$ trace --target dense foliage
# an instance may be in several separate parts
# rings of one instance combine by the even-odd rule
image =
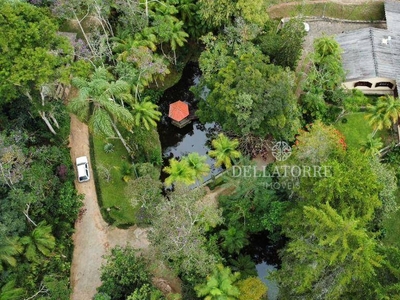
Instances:
[[[1,270],[0,284],[4,289],[9,288],[16,292],[19,296],[4,299],[19,299],[33,295],[42,289],[41,295],[43,299],[53,299],[61,290],[62,299],[69,299],[69,275],[70,261],[72,257],[72,240],[73,226],[81,206],[81,198],[77,196],[72,182],[75,177],[67,147],[59,147],[60,143],[65,145],[66,136],[60,136],[54,141],[49,140],[48,132],[39,118],[34,118],[27,112],[9,110],[8,123],[3,123],[2,132],[0,136],[0,167],[2,171],[0,178],[1,207],[0,226],[0,236]],[[63,118],[59,128],[65,133],[68,128],[67,118]],[[18,117],[26,120],[25,126],[21,124],[18,130],[11,129],[18,123]],[[24,102],[24,99],[15,99],[14,103]],[[47,140],[46,145],[41,142]],[[9,107],[5,104],[3,108]]]
[[[102,284],[98,289],[98,293],[94,299],[105,299],[101,297],[109,296],[111,299],[120,300],[124,300],[128,298],[128,296],[133,299],[140,299],[138,295],[147,296],[161,294],[156,289],[149,286],[151,283],[151,276],[146,266],[147,265],[143,257],[133,249],[128,247],[124,248],[116,247],[111,250],[111,254],[106,257],[107,263],[102,268],[102,274],[101,276]],[[144,295],[143,294],[144,292],[149,293]],[[157,300],[162,298],[153,298]]]
[[[120,173],[122,201],[133,206],[136,224],[148,227],[149,249],[138,252],[129,247],[112,249],[101,271],[101,284],[94,300],[122,299],[135,300],[180,299],[171,289],[161,290],[156,282],[173,278],[182,286],[182,299],[264,299],[268,288],[256,276],[255,257],[246,252],[246,247],[259,236],[272,241],[286,240],[280,253],[281,265],[274,275],[282,299],[396,299],[400,293],[400,252],[395,243],[385,242],[389,220],[396,223],[399,156],[396,151],[387,154],[383,162],[379,158],[391,149],[374,135],[398,122],[400,107],[398,99],[390,96],[380,98],[368,106],[368,119],[374,130],[360,150],[348,147],[344,136],[332,125],[341,114],[359,110],[370,101],[358,91],[344,91],[341,86],[345,75],[341,62],[341,48],[332,37],[323,36],[314,41],[314,52],[307,58],[301,58],[305,33],[303,19],[270,20],[266,12],[268,4],[265,0],[164,0],[156,1],[120,0],[102,1],[94,0],[16,1],[0,0],[0,198],[0,299],[70,299],[69,273],[72,251],[71,234],[81,206],[81,200],[73,186],[74,173],[68,148],[69,112],[77,115],[103,143],[106,156],[114,151],[112,139],[118,138],[125,147],[122,164],[95,161],[97,174],[109,180],[112,166]],[[161,144],[156,127],[161,115],[157,102],[162,91],[178,78],[186,62],[201,51],[199,61],[202,77],[194,92],[198,101],[197,115],[201,122],[217,122],[224,132],[212,138],[208,155],[228,171],[213,184],[222,183],[221,187],[208,195],[200,185],[210,170],[206,156],[190,152],[178,159],[173,158],[163,170],[169,175],[164,184],[159,180],[162,162]],[[269,153],[272,139],[293,142],[290,158],[270,165],[260,172],[235,174],[238,168],[254,167],[245,156]],[[301,177],[289,172],[282,176],[276,169],[300,168]],[[60,26],[71,33],[68,39],[57,33]],[[299,60],[306,64],[302,68],[307,76],[297,74]],[[71,83],[72,87],[71,99],[65,99]],[[264,176],[265,170],[278,176]]]
[[[295,94],[295,85],[294,74],[289,70],[270,63],[269,58],[262,53],[253,41],[261,31],[261,28],[254,24],[249,24],[238,18],[236,23],[225,28],[224,32],[216,36],[209,34],[203,38],[206,48],[199,58],[200,67],[203,73],[202,81],[197,89],[207,88],[211,90],[202,102],[200,100],[198,115],[203,122],[216,121],[222,125],[224,129],[240,134],[253,133],[262,137],[271,135],[278,139],[292,140],[294,135],[300,127],[300,115]],[[202,96],[198,90],[198,97]]]

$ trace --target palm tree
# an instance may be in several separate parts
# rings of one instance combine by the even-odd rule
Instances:
[[[187,185],[189,185],[195,183],[195,171],[191,168],[186,160],[177,161],[175,158],[169,160],[170,165],[165,167],[163,170],[170,175],[170,176],[165,179],[165,184],[170,185],[176,182],[181,182]]]
[[[196,152],[192,152],[182,159],[186,160],[189,165],[194,171],[195,175],[194,175],[196,179],[201,180],[202,180],[204,176],[208,175],[210,171],[210,166],[206,163],[207,157],[205,156],[201,156]]]
[[[178,11],[180,18],[178,19],[182,20],[185,25],[191,23],[194,18],[195,18],[197,13],[198,7],[195,0],[178,0],[176,7]]]
[[[387,95],[379,98],[375,106],[370,107],[370,113],[366,115],[366,118],[369,119],[369,123],[374,129],[373,135],[375,135],[377,131],[385,128],[389,128],[394,123],[398,122],[400,114],[400,101],[396,99],[392,96]]]
[[[374,138],[372,134],[370,135],[369,135],[366,141],[362,144],[361,151],[367,156],[376,156],[380,154],[380,151],[383,146],[383,142],[382,142],[381,138]]]
[[[152,127],[156,127],[157,125],[156,121],[159,121],[162,114],[159,110],[158,112],[158,106],[153,103],[149,101],[144,101],[137,103],[133,104],[133,113],[135,121],[135,125],[139,127],[141,123],[148,130]]]
[[[15,280],[11,280],[1,287],[0,292],[0,300],[18,300],[22,299],[25,292],[24,289],[15,287]]]
[[[21,238],[21,242],[25,247],[25,255],[28,260],[33,261],[37,261],[38,256],[41,254],[47,257],[51,255],[51,253],[55,246],[55,239],[51,232],[53,231],[51,225],[46,225],[46,222],[41,222],[31,233],[29,236],[25,236]]]
[[[246,233],[242,229],[234,227],[230,227],[226,230],[222,230],[220,231],[220,235],[223,239],[223,241],[221,245],[224,250],[226,250],[229,254],[238,253],[244,246],[248,245],[248,241],[246,235]]]
[[[135,122],[133,116],[126,106],[124,106],[124,102],[132,104],[132,97],[130,93],[130,89],[129,84],[122,80],[112,81],[113,77],[105,68],[100,67],[95,70],[89,81],[79,77],[73,78],[72,82],[79,90],[79,94],[76,98],[72,99],[68,106],[71,112],[77,115],[80,120],[88,123],[89,127],[94,134],[101,134],[107,137],[113,137],[115,132],[131,156],[132,156],[132,150],[125,141],[117,127],[117,123],[122,125],[125,128],[130,131]],[[90,104],[93,104],[93,109],[90,111]],[[119,104],[116,99],[120,100]]]
[[[242,280],[249,277],[253,277],[257,276],[257,272],[255,264],[250,255],[242,256],[244,255],[240,255],[235,259],[231,259],[229,260],[232,270],[236,272],[240,272]]]
[[[321,60],[328,56],[333,56],[338,59],[340,60],[340,56],[342,51],[339,44],[333,37],[324,36],[320,38],[319,38],[314,41],[314,46],[315,52]]]
[[[385,128],[390,128],[391,124],[391,121],[385,117],[385,116],[376,106],[374,107],[370,107],[370,113],[365,116],[365,117],[368,121],[368,122],[373,128],[372,136],[374,136],[378,130],[381,130]]]
[[[229,267],[225,267],[221,264],[218,264],[215,269],[211,275],[207,276],[207,282],[199,285],[195,286],[195,291],[197,292],[197,296],[202,297],[206,300],[233,300],[238,299],[240,292],[238,288],[233,284],[240,278],[240,273],[232,273]]]
[[[239,145],[238,139],[231,140],[227,137],[224,134],[220,133],[217,138],[212,141],[212,145],[214,149],[209,151],[209,156],[214,158],[217,160],[215,166],[225,165],[226,168],[230,168],[232,165],[232,160],[241,157],[240,151],[236,150]]]
[[[178,46],[182,47],[185,42],[187,42],[186,38],[190,36],[186,33],[186,32],[182,30],[183,24],[182,20],[178,22],[175,22],[171,23],[170,34],[169,40],[171,48],[174,54],[174,63],[176,64],[177,61],[176,56],[176,50]]]
[[[394,124],[398,121],[400,114],[400,101],[393,96],[387,95],[383,96],[378,99],[378,107],[380,107],[384,113],[386,117],[390,119]]]
[[[4,270],[4,266],[8,266],[15,267],[17,263],[15,256],[21,253],[22,253],[22,246],[14,239],[12,240],[7,238],[3,236],[0,240],[0,272]]]
[[[150,28],[146,28],[141,32],[133,35],[127,30],[121,32],[118,37],[112,38],[113,42],[113,49],[118,55],[116,60],[122,61],[126,61],[131,54],[132,49],[135,49],[141,47],[146,47],[152,50],[152,51],[156,51],[157,38],[152,32]]]

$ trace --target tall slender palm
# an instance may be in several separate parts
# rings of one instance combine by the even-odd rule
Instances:
[[[186,32],[182,30],[183,24],[184,23],[181,21],[175,22],[171,23],[169,42],[172,50],[174,54],[174,61],[176,65],[176,50],[178,46],[182,47],[187,40],[186,38],[190,36],[186,33]]]
[[[186,160],[177,161],[175,158],[169,160],[170,165],[165,167],[163,170],[170,175],[170,176],[165,179],[165,184],[170,185],[176,182],[181,182],[187,185],[189,185],[195,183],[195,171],[190,166]]]
[[[8,266],[15,267],[17,263],[15,256],[21,253],[23,249],[21,245],[14,239],[14,240],[9,239],[4,236],[0,238],[0,271],[4,271],[4,266]]]
[[[240,278],[240,273],[232,273],[229,267],[225,267],[221,264],[218,264],[215,269],[211,275],[207,277],[207,282],[194,287],[199,297],[203,297],[207,300],[231,300],[238,299],[240,292],[238,288],[233,284]]]
[[[183,160],[186,160],[189,166],[194,170],[195,178],[199,180],[202,180],[204,176],[208,175],[210,171],[210,166],[206,163],[207,157],[205,156],[200,156],[197,152],[193,152],[184,157]]]
[[[52,233],[52,229],[51,225],[47,225],[42,221],[31,233],[29,236],[25,236],[21,238],[21,242],[25,247],[25,255],[28,260],[33,261],[37,261],[40,254],[46,256],[50,256],[52,251],[55,246],[55,239]]]
[[[133,113],[135,121],[135,125],[138,126],[142,125],[148,130],[152,127],[156,127],[157,125],[156,121],[159,121],[162,114],[159,110],[158,112],[158,106],[153,103],[149,101],[144,101],[137,103],[133,104]]]
[[[111,138],[115,132],[131,156],[133,151],[128,145],[118,129],[117,124],[121,125],[125,128],[130,131],[134,123],[134,118],[128,108],[124,106],[124,102],[131,103],[133,98],[130,93],[130,89],[129,84],[121,80],[113,81],[112,75],[104,68],[99,67],[95,71],[89,81],[78,77],[72,80],[73,85],[79,89],[79,95],[75,98],[71,100],[68,106],[71,112],[77,115],[79,119],[87,123],[94,134],[101,134]],[[90,104],[93,104],[93,109],[90,111]]]
[[[240,151],[236,150],[239,145],[238,139],[231,140],[227,137],[224,134],[220,133],[217,138],[212,141],[212,145],[214,149],[209,151],[209,156],[216,159],[215,165],[218,166],[225,165],[226,168],[230,168],[232,165],[232,160],[241,157]]]
[[[369,122],[374,128],[373,136],[378,130],[391,127],[392,123],[397,123],[400,115],[400,101],[392,96],[385,95],[379,98],[375,106],[370,107],[370,113],[366,115],[366,118],[369,119]]]
[[[373,135],[369,135],[367,138],[367,140],[362,144],[361,151],[367,156],[376,156],[380,154],[380,151],[384,145],[381,139],[382,138],[374,138]]]

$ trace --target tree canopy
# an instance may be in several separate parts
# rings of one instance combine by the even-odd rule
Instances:
[[[57,35],[57,25],[45,9],[38,8],[24,2],[2,0],[0,3],[0,30],[2,33],[0,39],[0,64],[2,67],[0,73],[0,94],[2,102],[12,100],[20,95],[28,92],[32,94],[39,91],[42,85],[62,79],[61,74],[57,71],[69,60],[65,60],[65,56],[69,55],[71,51],[63,37]]]
[[[201,99],[201,89],[208,88],[209,92],[199,104],[198,116],[202,122],[208,122],[215,121],[221,124],[224,129],[241,135],[251,133],[263,137],[271,135],[278,139],[293,140],[295,134],[300,127],[300,116],[294,91],[294,74],[290,71],[269,63],[269,59],[257,48],[250,42],[257,35],[257,28],[246,28],[248,24],[240,22],[226,29],[227,31],[231,30],[232,34],[226,37],[222,35],[217,36],[209,35],[203,38],[207,48],[201,55],[199,61],[203,74],[202,81],[197,91]]]

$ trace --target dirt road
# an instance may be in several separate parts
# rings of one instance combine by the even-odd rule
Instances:
[[[104,261],[103,256],[107,253],[109,249],[118,245],[123,246],[130,245],[136,248],[147,248],[149,244],[145,230],[135,227],[125,230],[109,227],[102,218],[98,204],[93,177],[90,181],[83,183],[76,182],[77,193],[85,195],[83,211],[84,213],[77,221],[75,225],[75,233],[73,237],[74,245],[74,250],[71,270],[72,300],[91,300],[96,293],[96,288],[101,285],[100,276],[100,267]],[[74,115],[71,115],[71,124],[70,141],[71,155],[73,162],[77,156],[87,155],[90,162],[89,147],[89,134],[87,126],[79,121]],[[93,175],[92,169],[90,169],[91,175]]]

